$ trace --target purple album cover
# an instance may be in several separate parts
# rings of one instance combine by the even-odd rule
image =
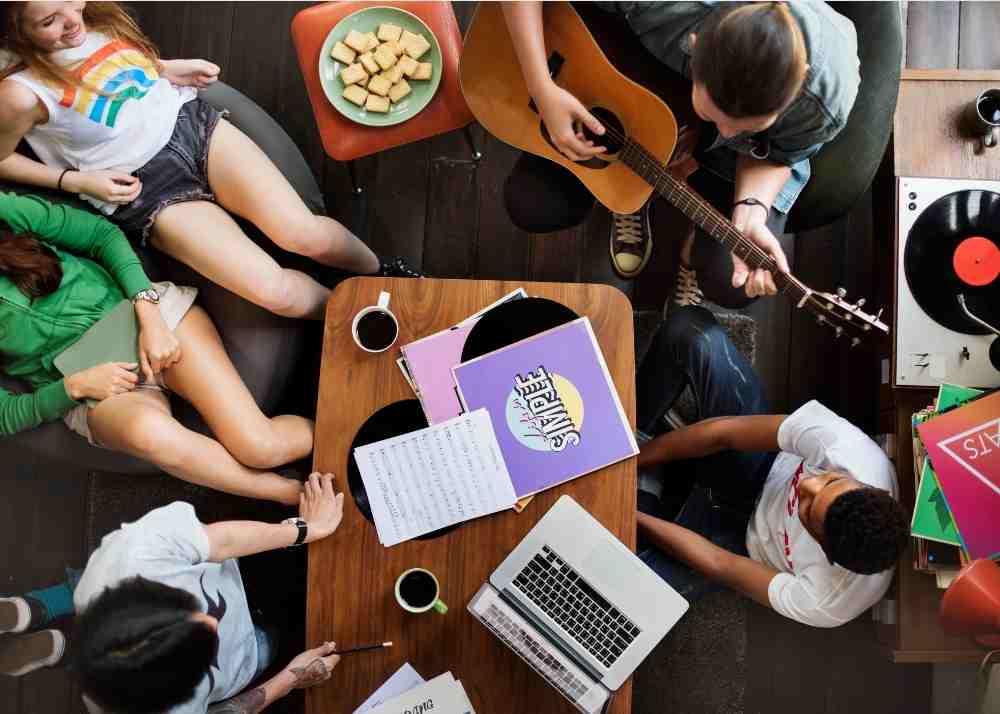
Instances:
[[[588,318],[581,318],[457,366],[453,370],[463,404],[468,412],[485,407],[489,412],[497,439],[518,497],[533,494],[637,454],[637,446]]]

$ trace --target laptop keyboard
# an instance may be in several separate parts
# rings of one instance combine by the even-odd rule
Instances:
[[[589,689],[590,685],[578,677],[561,662],[540,642],[511,619],[509,615],[494,604],[490,604],[482,615],[483,621],[509,646],[555,687],[560,690],[573,701],[580,699]]]
[[[611,667],[641,632],[640,628],[597,592],[553,551],[547,546],[543,546],[541,551],[534,556],[514,579],[514,583],[526,596],[567,633],[607,668]]]

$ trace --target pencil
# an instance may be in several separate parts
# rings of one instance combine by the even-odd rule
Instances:
[[[334,652],[334,654],[342,655],[347,654],[383,648],[392,647],[394,642],[388,641],[377,644],[362,646]]]

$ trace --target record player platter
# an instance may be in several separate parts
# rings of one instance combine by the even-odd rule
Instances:
[[[914,223],[905,246],[904,263],[906,281],[919,306],[934,320],[952,330],[969,335],[983,335],[990,332],[965,314],[958,297],[964,295],[966,306],[979,319],[993,325],[1000,323],[1000,281],[996,278],[1000,269],[1000,194],[985,190],[974,189],[954,192],[940,197],[924,209]]]

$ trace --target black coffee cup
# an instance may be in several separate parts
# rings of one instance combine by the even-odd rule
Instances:
[[[980,94],[965,110],[965,123],[969,130],[976,136],[980,137],[984,147],[993,148],[1000,142],[1000,89],[988,89]]]
[[[428,570],[421,568],[411,568],[400,575],[396,582],[395,589],[395,596],[399,605],[406,611],[417,614],[426,612],[432,609],[439,614],[446,614],[449,608],[439,599],[440,587],[436,577]]]
[[[390,296],[389,292],[381,291],[377,304],[363,308],[355,317],[352,323],[352,335],[357,345],[362,349],[368,352],[375,353],[383,352],[394,344],[398,336],[399,330],[398,320],[388,307]]]

